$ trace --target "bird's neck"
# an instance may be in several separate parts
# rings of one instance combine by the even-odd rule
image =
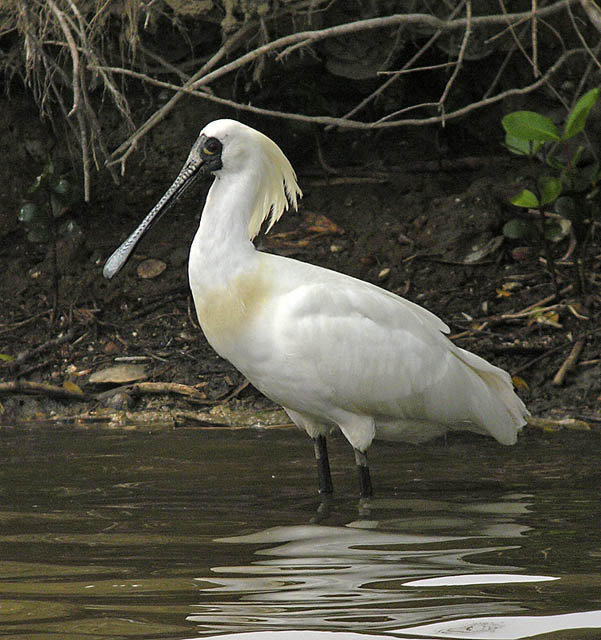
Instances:
[[[258,256],[253,244],[249,239],[248,226],[254,203],[259,196],[260,182],[251,172],[243,175],[216,177],[208,193],[198,229],[191,247],[189,267],[191,283],[204,283],[208,287],[218,287],[224,285],[231,279],[252,268]]]

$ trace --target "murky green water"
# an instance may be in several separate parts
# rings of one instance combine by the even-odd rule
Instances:
[[[242,640],[406,638],[521,638],[549,632],[553,638],[601,638],[601,438],[591,433],[526,434],[515,448],[503,448],[488,440],[463,436],[418,447],[375,444],[370,454],[377,496],[369,509],[359,508],[352,453],[340,438],[330,446],[336,496],[318,516],[311,442],[295,429],[241,430],[182,430],[161,433],[54,430],[0,430],[0,638],[9,639],[197,638],[218,636]]]

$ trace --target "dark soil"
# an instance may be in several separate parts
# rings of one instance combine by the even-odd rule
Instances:
[[[428,308],[448,323],[457,343],[503,367],[524,381],[519,390],[534,415],[581,418],[595,428],[601,419],[601,336],[599,330],[599,254],[593,266],[587,307],[569,291],[561,299],[544,302],[543,307],[555,306],[549,315],[533,314],[507,318],[554,294],[539,249],[500,239],[503,224],[515,214],[507,200],[518,184],[524,169],[499,146],[467,152],[460,128],[448,131],[447,153],[441,158],[433,142],[437,133],[427,129],[370,135],[330,133],[320,142],[322,161],[317,160],[316,139],[309,130],[295,130],[275,121],[251,122],[276,139],[295,165],[304,194],[299,213],[289,212],[268,236],[260,236],[261,248],[322,265],[378,284]],[[271,405],[250,386],[241,389],[242,376],[210,349],[197,325],[188,289],[186,267],[188,250],[201,211],[204,192],[193,194],[161,220],[144,240],[123,273],[109,283],[100,275],[105,259],[134,228],[174,178],[202,124],[224,114],[202,112],[192,103],[152,131],[144,149],[131,159],[121,186],[114,185],[105,174],[93,188],[93,202],[72,208],[81,232],[58,242],[57,253],[60,281],[57,311],[53,312],[53,259],[48,245],[31,245],[16,220],[17,204],[41,166],[24,151],[19,136],[26,129],[40,147],[47,145],[48,130],[38,122],[33,111],[13,106],[4,125],[2,177],[8,198],[1,214],[3,227],[0,250],[4,273],[0,282],[0,352],[18,359],[0,364],[0,377],[5,381],[35,381],[61,386],[70,381],[86,392],[84,400],[60,399],[41,392],[33,395],[5,393],[0,397],[5,425],[30,417],[67,416],[107,406],[129,410],[182,408],[192,412],[223,402],[224,397],[251,409]],[[135,394],[126,386],[115,396],[88,382],[89,374],[136,355],[146,367],[148,380],[198,386],[201,404],[176,395]],[[560,386],[551,382],[578,338],[586,340],[577,363]],[[164,261],[168,268],[156,278],[140,279],[135,267],[149,256]],[[573,282],[570,260],[558,264],[560,289]],[[567,252],[568,239],[553,248],[558,259]],[[473,263],[475,249],[494,245]],[[10,117],[21,123],[10,128]]]

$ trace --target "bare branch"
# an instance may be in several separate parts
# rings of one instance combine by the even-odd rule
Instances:
[[[136,148],[141,138],[166,116],[182,97],[188,92],[188,88],[200,77],[215,66],[233,49],[239,44],[251,29],[251,25],[246,24],[235,35],[231,36],[219,50],[205,63],[201,69],[188,80],[168,102],[155,112],[124,142],[113,152],[107,166],[120,164],[122,176],[125,172],[125,163],[127,159]],[[119,73],[117,69],[113,68],[113,71]]]
[[[52,0],[48,0],[48,4],[55,15],[61,27],[69,46],[73,67],[72,76],[73,106],[67,117],[74,115],[77,117],[79,129],[79,136],[82,154],[82,164],[84,180],[84,200],[89,203],[90,197],[90,155],[88,145],[88,140],[86,123],[84,114],[81,107],[82,90],[81,83],[83,78],[81,74],[79,60],[79,54],[69,25],[62,11],[61,12]]]
[[[538,18],[536,14],[537,12],[537,0],[531,0],[532,5],[532,10],[533,16],[531,22],[531,31],[532,53],[533,73],[535,78],[540,75],[540,71],[538,67],[538,34],[537,30]]]
[[[116,106],[128,125],[132,130],[135,128],[127,101],[122,93],[118,90],[109,76],[101,72],[104,85],[108,90],[111,95]],[[86,54],[92,64],[99,64],[99,59],[89,42],[86,34],[87,30],[85,22],[73,0],[68,0],[69,5],[79,24],[78,33]]]
[[[398,79],[398,75],[389,79],[352,109],[344,115],[344,118],[350,118],[363,109],[379,95],[380,95],[391,85]],[[443,32],[443,29],[438,29],[411,59],[404,64],[401,71],[412,69],[414,63],[418,60],[428,51]],[[461,10],[466,0],[462,0],[449,15],[449,20],[453,19]],[[389,117],[384,117],[381,121],[385,121]]]
[[[597,4],[592,0],[580,0],[580,2],[589,19],[596,29],[601,32],[601,10]]]
[[[474,27],[478,26],[505,25],[532,19],[533,12],[526,12],[473,17],[444,20],[430,14],[399,14],[356,21],[322,29],[300,32],[287,35],[267,43],[215,69],[218,63],[233,46],[229,41],[193,76],[182,86],[177,89],[177,93],[114,151],[108,163],[109,165],[120,164],[123,172],[127,158],[131,155],[144,135],[167,115],[183,94],[191,93],[227,74],[244,66],[275,50],[282,49],[284,55],[290,52],[290,48],[300,44],[306,46],[327,38],[336,37],[367,30],[402,25],[418,24],[442,31],[461,29],[466,29],[470,24]],[[303,116],[299,114],[287,114],[245,105],[214,96],[210,98],[202,91],[198,96],[249,111],[293,119],[352,128],[373,128],[374,124],[361,123],[349,120],[350,125],[341,125],[341,118]],[[579,0],[559,0],[554,3],[537,11],[536,16],[548,16],[564,9],[569,4]],[[423,124],[441,121],[437,118],[409,122]],[[103,69],[116,73],[125,73],[125,70],[111,67]],[[388,86],[397,79],[394,75],[386,81],[383,86]],[[363,107],[359,106],[353,110],[353,114]],[[393,126],[382,122],[380,126]],[[240,38],[240,31],[233,38]]]
[[[463,116],[477,109],[493,104],[513,95],[523,95],[539,89],[572,55],[581,55],[585,53],[585,49],[575,49],[566,52],[536,81],[525,87],[510,89],[452,111],[442,116],[396,120],[386,120],[382,119],[375,122],[365,122],[343,118],[328,116],[312,116],[291,112],[285,112],[257,107],[227,99],[196,89],[183,87],[155,79],[144,74],[126,69],[115,67],[108,69],[113,73],[120,73],[162,88],[171,90],[201,98],[213,102],[238,109],[262,115],[323,125],[327,125],[356,130],[370,130],[392,128],[406,126],[420,126],[436,124]]]
[[[466,19],[467,23],[457,59],[456,64],[451,75],[439,100],[439,110],[444,118],[444,104],[461,68],[468,42],[471,35],[472,9],[471,0],[466,0]],[[444,124],[444,120],[441,122]]]
[[[598,68],[601,68],[601,64],[592,50],[586,41],[582,33],[578,27],[575,19],[572,12],[571,7],[569,7],[568,12],[572,25],[584,47],[587,51],[592,60],[595,62]],[[587,15],[591,16],[587,11]]]

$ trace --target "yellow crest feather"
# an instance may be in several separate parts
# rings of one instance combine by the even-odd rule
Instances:
[[[295,171],[286,157],[277,144],[260,132],[254,131],[257,142],[262,151],[260,155],[262,165],[259,174],[263,177],[250,219],[248,230],[251,241],[258,234],[264,221],[268,219],[267,233],[291,205],[297,210],[298,197],[302,197],[302,192],[297,183]]]

